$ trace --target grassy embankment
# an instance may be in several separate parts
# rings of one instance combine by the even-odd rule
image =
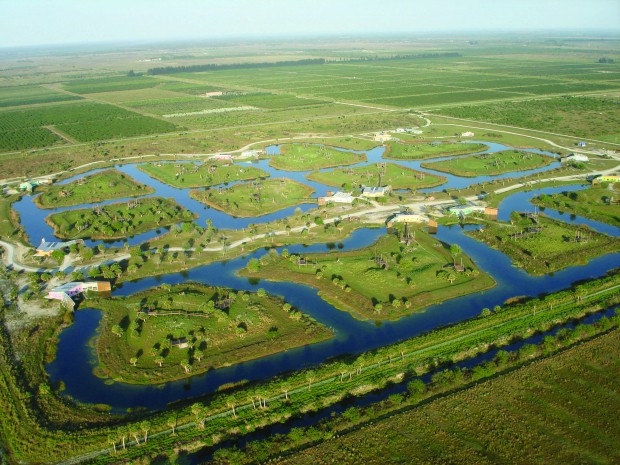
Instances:
[[[102,299],[90,304],[104,311],[103,327],[97,343],[97,351],[100,365],[96,368],[98,374],[118,381],[141,384],[155,384],[199,374],[212,369],[235,364],[293,348],[322,341],[331,338],[331,332],[311,318],[292,308],[281,299],[262,293],[249,293],[188,283],[174,286],[162,286],[124,298]],[[190,346],[181,348],[172,345],[173,341],[185,339]]]
[[[487,145],[479,143],[456,143],[444,142],[424,143],[418,142],[416,143],[402,143],[390,142],[386,143],[386,150],[383,155],[384,159],[407,160],[416,160],[433,158],[447,156],[463,155],[483,151],[489,148]]]
[[[41,208],[53,208],[100,202],[107,200],[128,197],[135,197],[149,194],[154,192],[153,188],[139,183],[128,176],[114,169],[109,169],[63,185],[53,185],[49,187],[42,187],[43,193],[35,198],[36,205]]]
[[[308,180],[316,181],[331,186],[342,187],[346,190],[352,190],[359,186],[384,186],[389,185],[394,189],[415,189],[438,186],[444,183],[446,178],[419,171],[392,163],[386,163],[384,169],[376,164],[352,168],[339,168],[329,171],[314,171],[307,175]]]
[[[281,178],[238,184],[220,192],[213,190],[193,190],[189,192],[191,197],[211,207],[236,217],[251,217],[260,216],[303,203],[314,203],[315,199],[308,198],[315,191],[310,187],[286,178]]]
[[[453,256],[447,246],[420,230],[414,230],[415,238],[410,246],[400,243],[396,235],[384,236],[371,246],[362,249],[346,252],[333,251],[329,253],[275,258],[266,255],[260,262],[250,262],[241,275],[279,281],[291,281],[308,285],[317,288],[321,297],[338,308],[362,319],[397,319],[432,304],[492,287],[495,281],[485,273],[481,273],[471,260],[456,250]],[[456,260],[460,265],[461,258],[466,272],[458,273],[451,267]],[[299,259],[305,259],[305,264],[299,264]]]
[[[335,419],[312,428],[299,429],[283,437],[272,438],[270,443],[250,444],[238,458],[238,463],[249,463],[240,459],[273,454],[292,448],[291,456],[274,462],[283,465],[319,465],[337,463],[363,463],[371,465],[401,464],[404,456],[407,462],[419,464],[454,463],[475,465],[505,463],[519,464],[548,463],[576,464],[583,463],[617,463],[620,459],[620,424],[611,419],[612,412],[620,410],[620,391],[616,378],[620,372],[620,329],[605,333],[606,324],[581,326],[578,333],[562,333],[561,337],[546,339],[543,344],[520,351],[507,353],[471,370],[453,370],[443,377],[437,376],[435,382],[413,386],[409,395],[396,394],[378,405],[360,409],[352,408]],[[583,337],[586,341],[569,346]],[[587,339],[602,331],[599,337]]]
[[[19,360],[6,351],[9,343],[6,333],[1,333],[0,396],[3,437],[10,456],[17,460],[32,462],[61,460],[91,451],[96,452],[88,458],[96,463],[105,463],[178,449],[183,444],[200,445],[216,443],[234,434],[281,421],[291,416],[329,406],[349,395],[359,395],[401,380],[414,370],[419,374],[435,368],[438,361],[459,360],[485,350],[492,344],[504,345],[513,337],[526,337],[532,333],[614,304],[620,296],[617,291],[620,275],[616,274],[583,284],[577,288],[501,309],[485,318],[476,318],[352,358],[317,366],[314,371],[299,372],[255,386],[245,386],[210,397],[202,403],[181,407],[175,411],[147,416],[148,442],[140,447],[120,448],[121,437],[130,442],[129,431],[143,428],[140,417],[120,423],[112,416],[112,424],[106,427],[94,426],[93,420],[71,419],[68,424],[63,421],[62,409],[55,409],[51,414],[54,420],[40,423],[45,414],[40,409],[53,404],[56,398],[54,394],[42,394],[39,378],[41,350],[31,350],[47,338],[40,338],[41,321],[37,331],[25,331],[18,346],[21,356]],[[261,397],[266,408],[253,408],[251,401]],[[66,425],[83,424],[79,431]],[[118,450],[116,455],[111,448],[114,441]],[[581,300],[575,301],[575,296],[581,296]],[[32,395],[15,395],[21,392]]]
[[[280,155],[275,155],[271,157],[269,165],[275,168],[288,171],[307,171],[309,170],[355,164],[367,160],[367,155],[341,151],[328,146],[305,144],[287,144],[280,146]]]
[[[172,200],[160,198],[147,198],[108,205],[94,209],[83,209],[71,210],[53,214],[46,218],[46,222],[54,228],[55,235],[64,239],[89,238],[96,239],[116,239],[130,236],[183,221],[192,220],[196,215],[181,207]]]
[[[457,176],[468,177],[475,177],[483,175],[497,175],[510,172],[529,170],[546,166],[555,161],[554,158],[544,155],[515,150],[486,154],[461,157],[444,161],[440,161],[429,163],[422,163],[422,167],[452,174]]]
[[[587,189],[577,192],[566,192],[550,195],[540,195],[532,200],[534,204],[542,207],[546,207],[568,213],[574,214],[620,227],[620,204],[609,204],[612,197],[616,202],[620,197],[620,183],[616,183],[609,187],[602,187],[599,185],[594,185]]]
[[[498,222],[489,222],[482,231],[470,231],[466,234],[502,252],[511,258],[514,265],[522,268],[531,274],[540,275],[554,272],[567,267],[586,263],[593,258],[620,250],[620,240],[597,232],[585,226],[575,225],[557,221],[540,214],[538,224],[532,220],[516,213],[513,220],[514,224]]]
[[[250,180],[269,177],[269,173],[256,167],[235,165],[228,165],[215,161],[207,161],[201,164],[195,163],[167,163],[153,162],[139,165],[138,168],[158,180],[174,187],[183,188],[203,187],[224,184],[229,182]]]

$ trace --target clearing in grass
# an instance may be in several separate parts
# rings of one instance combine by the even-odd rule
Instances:
[[[280,155],[273,156],[270,161],[270,166],[283,170],[292,171],[306,171],[314,169],[325,168],[355,164],[368,160],[365,154],[359,154],[340,150],[322,145],[300,144],[289,144],[280,146]]]
[[[203,163],[156,162],[139,165],[138,168],[152,177],[169,185],[179,188],[187,188],[212,186],[237,181],[243,181],[270,177],[269,173],[255,167],[237,165],[215,160],[208,160]]]
[[[70,206],[99,202],[107,200],[128,197],[135,197],[153,193],[153,188],[137,182],[127,175],[112,168],[77,180],[67,184],[55,185],[45,189],[43,193],[35,198],[36,205],[41,208],[52,208]]]
[[[155,384],[199,374],[216,368],[254,359],[293,348],[326,340],[332,337],[331,331],[310,317],[293,308],[282,299],[268,295],[263,290],[253,293],[191,283],[185,283],[174,286],[164,285],[131,296],[97,300],[94,304],[104,311],[103,328],[97,342],[97,351],[99,358],[98,375],[137,384]]]
[[[223,188],[190,191],[191,197],[211,207],[237,217],[249,217],[260,216],[302,203],[315,202],[310,196],[314,191],[311,187],[286,178],[272,179],[238,184],[228,188]]]

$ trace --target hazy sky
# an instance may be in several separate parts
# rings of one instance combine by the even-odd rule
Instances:
[[[401,33],[433,32],[542,30],[620,31],[620,0],[298,0],[0,0],[0,47],[28,45],[195,38],[265,37],[276,36]]]

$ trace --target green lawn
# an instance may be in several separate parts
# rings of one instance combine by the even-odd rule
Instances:
[[[53,208],[99,202],[107,200],[128,197],[135,197],[153,193],[154,189],[148,186],[138,183],[129,176],[114,169],[109,169],[80,179],[67,184],[55,185],[45,189],[42,194],[36,197],[37,206],[41,208]]]
[[[550,195],[542,195],[533,199],[533,203],[542,207],[547,207],[564,212],[582,216],[620,227],[620,204],[610,204],[609,199],[619,200],[620,196],[620,183],[616,183],[609,186],[603,187],[596,185],[584,190],[576,192],[566,192]]]
[[[365,154],[359,154],[337,150],[333,148],[322,145],[313,145],[307,144],[287,144],[280,147],[281,155],[272,156],[270,162],[270,166],[283,170],[292,171],[306,171],[314,169],[333,167],[337,166],[350,165],[368,160]]]
[[[279,178],[238,184],[227,189],[191,190],[189,196],[211,207],[237,217],[251,217],[263,215],[306,202],[315,202],[309,196],[315,191],[308,186],[285,178]]]
[[[296,347],[329,339],[332,332],[311,318],[288,306],[284,307],[284,301],[278,297],[189,283],[172,287],[164,285],[126,298],[101,299],[95,304],[105,312],[102,331],[97,343],[97,351],[99,358],[98,374],[125,382],[142,384],[159,383],[198,374],[213,369],[238,363]],[[186,338],[189,347],[184,348],[173,346],[172,341]],[[189,364],[187,370],[180,365],[184,360]]]
[[[494,281],[488,275],[481,273],[469,258],[458,252],[453,256],[447,246],[420,230],[415,230],[415,239],[410,246],[401,243],[396,235],[385,235],[370,247],[354,251],[304,255],[307,264],[299,264],[298,257],[265,257],[258,268],[249,265],[241,274],[279,281],[291,281],[305,284],[318,288],[322,297],[340,309],[351,313],[358,318],[369,319],[396,319],[432,304],[494,286]],[[454,272],[451,266],[456,259],[459,264],[461,259],[465,268],[463,273]]]
[[[425,159],[446,156],[460,155],[479,152],[488,149],[488,145],[477,143],[409,143],[388,142],[383,158],[401,160],[412,160]]]
[[[539,275],[553,272],[567,267],[586,263],[592,258],[620,250],[620,240],[597,232],[586,227],[557,221],[539,214],[539,225],[532,220],[518,214],[513,214],[513,223],[489,222],[483,231],[471,231],[466,234],[499,250],[507,255],[513,260],[513,264],[524,269],[530,274]],[[532,228],[540,228],[540,232],[536,233]],[[515,234],[523,237],[510,237]]]
[[[65,239],[90,238],[95,239],[119,239],[180,222],[193,220],[196,215],[182,208],[172,200],[160,198],[147,198],[122,203],[118,203],[96,208],[71,210],[53,214],[46,218],[46,222],[54,228],[54,233],[59,237]]]
[[[556,160],[552,157],[540,154],[513,150],[508,150],[489,154],[485,154],[460,157],[448,160],[428,163],[422,163],[422,167],[465,177],[474,177],[482,175],[497,175],[510,172],[528,170],[547,166]]]
[[[382,186],[389,185],[394,189],[416,189],[437,186],[445,183],[445,178],[398,165],[393,163],[385,163],[385,168],[381,167],[376,164],[352,168],[338,168],[328,171],[313,171],[306,177],[310,180],[319,182],[327,185],[341,187],[348,191],[352,190],[359,186]]]
[[[241,181],[250,180],[258,178],[269,177],[269,173],[255,167],[238,165],[229,165],[218,161],[212,160],[201,164],[197,163],[184,163],[156,162],[139,165],[138,168],[154,178],[172,186],[180,188],[200,187],[204,187],[222,184],[235,181]]]

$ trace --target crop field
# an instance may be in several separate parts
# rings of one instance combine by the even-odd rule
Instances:
[[[610,419],[609,413],[620,410],[620,392],[617,377],[620,370],[620,331],[616,331],[511,372],[437,399],[409,411],[404,411],[373,422],[350,433],[324,441],[320,444],[275,462],[282,465],[324,465],[336,463],[361,463],[372,465],[412,463],[421,464],[452,463],[478,465],[504,463],[518,464],[553,463],[571,464],[592,463],[617,463],[620,459],[620,424]]]
[[[47,129],[40,127],[34,127],[30,128],[23,128],[11,130],[0,130],[0,151],[10,151],[51,146],[60,143],[64,143],[63,139]],[[3,115],[0,112],[0,121]]]
[[[41,195],[37,196],[35,201],[40,208],[53,208],[99,202],[117,198],[141,196],[154,192],[153,188],[138,183],[128,176],[114,169],[106,170],[67,184],[53,185],[45,189]]]
[[[184,284],[169,288],[161,287],[142,292],[128,299],[100,300],[101,307],[109,313],[97,343],[100,365],[97,369],[102,375],[132,383],[161,383],[172,379],[186,377],[188,373],[197,374],[226,365],[233,364],[330,338],[332,333],[322,325],[289,306],[285,307],[282,299],[266,295],[193,284]],[[185,339],[191,347],[174,347],[172,342]],[[183,368],[182,362],[187,362],[187,368]],[[134,364],[127,363],[135,357]]]
[[[138,76],[131,77],[125,76],[118,77],[114,77],[94,79],[88,79],[71,81],[63,86],[67,91],[79,94],[86,94],[141,89],[158,86],[159,81],[150,77]]]
[[[59,92],[54,91],[41,86],[16,86],[14,87],[0,87],[0,107],[7,107],[57,102],[81,99],[77,96],[73,96]]]
[[[437,142],[431,143],[406,143],[388,142],[386,150],[383,155],[383,158],[401,160],[411,160],[432,158],[446,156],[462,155],[479,152],[488,149],[487,145],[479,143],[441,143]],[[401,137],[400,133],[397,137]]]
[[[341,187],[347,191],[357,191],[359,186],[384,186],[389,185],[394,189],[416,189],[440,185],[445,182],[445,178],[440,176],[430,174],[392,163],[386,163],[384,168],[380,164],[370,165],[353,168],[338,168],[327,171],[314,171],[307,175],[308,179],[332,186]]]
[[[37,107],[25,110],[0,111],[0,133],[7,133],[7,139],[2,138],[2,145],[5,150],[14,150],[40,146],[46,140],[50,140],[50,136],[45,136],[49,131],[42,127],[47,126],[53,126],[76,139],[84,142],[173,131],[177,129],[173,124],[163,121],[143,116],[111,105],[91,103],[78,103],[52,106]],[[54,141],[58,140],[58,136],[52,135]]]
[[[505,173],[532,169],[546,166],[554,162],[555,158],[545,155],[515,150],[483,154],[459,157],[447,160],[425,163],[421,165],[424,168],[435,170],[465,177],[474,177],[482,175],[496,175]]]
[[[262,93],[252,93],[243,95],[229,94],[215,97],[215,99],[233,102],[244,105],[254,106],[266,109],[284,109],[293,107],[325,104],[325,102],[321,100],[306,98],[299,98],[293,95]]]
[[[511,218],[511,224],[490,221],[482,231],[471,231],[466,234],[491,246],[506,254],[513,260],[513,264],[534,275],[541,275],[553,272],[574,265],[587,263],[590,259],[605,254],[620,251],[620,240],[595,231],[585,226],[570,224],[554,220],[539,214],[539,224],[532,219],[515,212]]]
[[[310,200],[310,195],[315,191],[307,185],[298,183],[287,178],[281,178],[237,184],[228,189],[224,188],[220,191],[219,189],[195,190],[190,191],[191,197],[211,207],[237,217],[251,217],[265,215],[288,207],[315,200]]]
[[[586,137],[600,137],[611,142],[620,142],[620,107],[617,100],[591,97],[557,97],[557,98],[506,103],[497,103],[492,105],[462,106],[441,110],[440,114],[461,118],[486,121],[492,123],[509,125]]]
[[[139,169],[145,172],[154,178],[172,186],[180,188],[212,186],[237,181],[244,181],[259,178],[268,178],[270,174],[256,167],[236,165],[228,165],[215,161],[208,161],[202,164],[192,163],[150,163],[139,165]]]
[[[368,160],[366,155],[347,152],[324,146],[307,144],[287,144],[280,146],[280,155],[272,156],[269,165],[282,170],[295,171],[301,171],[353,164]]]
[[[101,102],[120,104],[124,106],[132,106],[132,104],[147,101],[155,101],[167,99],[185,98],[189,97],[189,95],[164,89],[160,86],[156,87],[151,87],[142,89],[132,90],[113,91],[93,94],[84,94],[83,97],[87,99],[91,98]]]
[[[198,97],[194,96],[182,96],[180,97],[142,100],[127,102],[123,102],[124,105],[135,109],[138,111],[161,116],[186,113],[198,112],[206,110],[235,107],[234,103],[231,103],[211,98]]]
[[[254,276],[270,280],[298,282],[318,288],[323,299],[359,318],[368,319],[397,319],[435,302],[492,287],[495,282],[485,274],[481,274],[473,262],[459,251],[453,256],[450,251],[429,235],[416,229],[411,245],[405,247],[395,235],[385,235],[370,247],[352,251],[305,255],[305,265],[298,265],[299,258],[280,257],[262,264],[254,271],[249,266],[243,276]],[[466,272],[456,273],[451,266],[456,259],[463,261]]]
[[[115,239],[122,238],[185,221],[193,220],[194,216],[191,212],[182,208],[172,200],[160,198],[147,198],[122,203],[118,203],[90,209],[84,209],[70,210],[53,214],[46,218],[46,222],[54,228],[55,233],[58,237],[74,239],[81,238],[106,239]]]

